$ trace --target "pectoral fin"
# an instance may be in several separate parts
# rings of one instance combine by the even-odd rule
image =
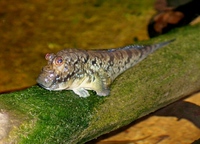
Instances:
[[[105,96],[109,95],[110,91],[109,89],[101,89],[100,91],[96,91],[97,93],[97,95],[101,96]]]
[[[85,98],[91,95],[89,93],[86,89],[82,88],[75,88],[77,89],[73,89],[74,93],[76,93],[76,94],[80,96],[78,97],[84,97]]]
[[[108,77],[99,77],[97,81],[96,81],[94,85],[95,85],[93,89],[94,90],[96,91],[97,95],[101,96],[105,96],[109,95],[110,92],[109,87],[111,83],[111,79]]]

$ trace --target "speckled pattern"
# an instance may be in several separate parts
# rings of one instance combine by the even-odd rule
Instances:
[[[83,1],[79,0],[75,1],[71,0],[67,1],[55,1],[39,0],[23,1],[17,0],[12,2],[12,4],[5,0],[1,0],[0,3],[0,56],[1,60],[0,65],[0,74],[2,76],[0,83],[0,92],[16,90],[24,88],[36,84],[36,79],[41,69],[46,63],[44,59],[44,55],[49,52],[54,53],[65,48],[97,49],[113,48],[131,44],[138,40],[143,40],[148,39],[146,28],[149,19],[154,12],[151,5],[153,5],[153,1],[132,1],[128,0],[122,1],[117,1],[113,0],[109,1]]]
[[[109,87],[116,77],[125,71],[141,61],[145,58],[151,53],[175,40],[164,42],[158,44],[142,46],[143,45],[131,45],[120,48],[113,49],[107,50],[88,50],[72,49],[68,49],[62,50],[56,54],[46,54],[46,58],[48,61],[48,65],[42,68],[42,70],[37,80],[38,84],[46,89],[51,90],[72,90],[81,97],[88,97],[90,93],[86,90],[92,90],[96,91],[97,95],[101,96],[105,96],[109,95]]]
[[[0,0],[0,56],[0,74],[1,78],[0,85],[0,92],[11,91],[31,86],[36,84],[36,79],[43,65],[45,65],[44,55],[49,52],[56,52],[64,48],[81,48],[86,49],[91,48],[96,49],[111,48],[131,44],[138,40],[144,40],[148,39],[146,27],[151,17],[155,13],[153,9],[154,0],[148,1],[144,0],[136,1],[125,0],[121,1],[112,0],[108,1],[84,1],[80,0],[58,1],[54,0],[50,1],[44,0],[36,0],[24,1],[16,0],[11,2],[6,0]],[[174,116],[151,116],[140,120],[139,123],[131,125],[129,129],[123,129],[123,133],[115,137],[107,137],[107,139],[98,143],[109,143],[113,142],[124,143],[169,143],[190,143],[199,138],[200,132],[199,126],[195,125],[191,120],[182,118],[178,120],[178,118]],[[199,103],[200,99],[199,95],[195,95],[185,100],[193,104],[187,115],[193,114],[197,115],[196,120],[199,120]],[[184,110],[188,110],[187,104]],[[197,108],[192,107],[197,105]]]

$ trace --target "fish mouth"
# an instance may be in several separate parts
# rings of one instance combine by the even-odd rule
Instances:
[[[47,87],[44,85],[40,83],[37,83],[39,86],[43,88],[49,90],[53,90],[51,89],[48,87]]]
[[[42,70],[36,81],[37,81],[37,84],[41,87],[48,90],[53,91],[61,90],[66,89],[67,86],[66,86],[62,80],[56,72],[57,71],[53,70],[51,66],[45,66]]]
[[[36,81],[37,81],[38,85],[45,89],[49,90],[53,90],[55,88],[52,88],[56,86],[54,86],[55,80],[55,78],[46,76],[44,74],[40,74]]]
[[[61,83],[57,83],[56,80],[56,78],[52,79],[48,77],[43,78],[45,77],[42,76],[39,76],[37,80],[36,80],[38,85],[43,88],[47,90],[54,91],[66,89],[67,88],[64,88],[60,85],[63,85]]]
[[[53,84],[49,87],[46,86],[40,83],[37,83],[39,86],[47,90],[52,91],[57,91],[66,89],[68,88],[59,88],[59,85],[57,85],[57,86],[52,83]]]

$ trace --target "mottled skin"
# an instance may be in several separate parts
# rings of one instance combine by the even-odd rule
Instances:
[[[37,80],[38,84],[46,89],[51,90],[72,90],[81,97],[85,97],[89,96],[88,90],[92,90],[96,91],[97,95],[101,96],[105,96],[109,95],[109,87],[116,77],[129,68],[133,66],[145,58],[151,53],[157,49],[168,44],[174,40],[169,41],[153,45],[143,46],[136,45],[132,45],[121,48],[106,50],[89,50],[71,49],[67,49],[59,51],[56,55],[54,54],[47,54],[46,58],[48,61],[48,65],[43,68]]]

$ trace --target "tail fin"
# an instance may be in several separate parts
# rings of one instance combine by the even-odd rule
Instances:
[[[154,50],[158,49],[169,44],[170,43],[176,40],[177,39],[174,39],[164,42],[159,43],[154,45]]]

